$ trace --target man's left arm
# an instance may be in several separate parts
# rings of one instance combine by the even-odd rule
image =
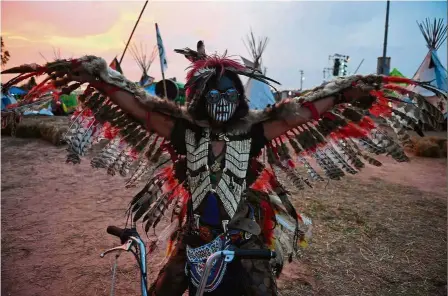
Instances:
[[[336,98],[332,96],[330,96],[311,103],[315,106],[307,107],[297,107],[301,104],[297,102],[287,102],[284,104],[291,104],[291,108],[298,109],[290,112],[294,114],[287,117],[274,120],[268,121],[263,124],[265,138],[269,141],[280,136],[285,133],[289,130],[295,127],[314,119],[317,114],[322,114],[331,109],[334,105]],[[284,106],[286,108],[290,106]]]
[[[369,96],[369,93],[358,88],[349,88],[344,91],[334,96],[328,96],[312,102],[301,103],[296,99],[279,103],[278,109],[283,109],[283,111],[279,110],[279,118],[270,121],[266,121],[263,125],[265,137],[269,141],[282,135],[293,128],[312,120],[318,120],[322,114],[332,109],[337,104],[347,102],[351,102],[355,100]]]

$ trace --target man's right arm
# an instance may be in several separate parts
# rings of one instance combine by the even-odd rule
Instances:
[[[102,92],[107,93],[111,101],[117,105],[124,111],[130,114],[138,120],[145,124],[149,130],[153,131],[165,138],[168,139],[171,137],[171,133],[174,127],[174,120],[167,115],[162,114],[157,112],[147,111],[145,107],[130,93],[122,90],[112,91],[113,86],[107,85],[101,86],[96,88]]]

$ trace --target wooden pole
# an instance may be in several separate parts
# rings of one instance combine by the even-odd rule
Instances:
[[[161,63],[161,68],[163,83],[164,91],[164,95],[166,99],[167,97],[167,92],[166,83],[163,67]]]
[[[387,44],[388,34],[389,16],[390,4],[390,0],[387,0],[386,16],[385,27],[384,41],[383,48],[383,66],[382,73],[383,75],[387,75],[390,74],[386,72],[386,66]]]
[[[135,31],[140,20],[145,9],[147,5],[149,0],[146,0],[142,10],[141,11],[139,16],[133,29],[125,47],[125,48],[119,61],[120,66],[121,64],[123,59],[129,45]]]
[[[356,74],[364,61],[364,59],[362,59],[362,60],[358,66],[353,74]]]

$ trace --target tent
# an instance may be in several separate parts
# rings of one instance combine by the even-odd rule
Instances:
[[[1,96],[1,110],[5,110],[8,105],[12,104],[16,104],[17,102],[13,96],[2,93]]]
[[[420,23],[418,24],[427,44],[429,50],[423,61],[413,77],[414,80],[431,82],[430,84],[448,93],[447,75],[447,71],[439,59],[437,53],[437,51],[447,38],[447,26],[443,24],[443,19],[436,20],[435,18],[432,24],[427,18],[425,23]],[[446,104],[446,100],[442,100],[433,93],[420,87],[410,86],[408,89],[425,96],[428,101],[443,111],[446,117],[447,108]]]
[[[26,94],[27,94],[27,90],[26,92],[25,90],[21,88],[16,86],[13,86],[8,89],[8,93],[11,95],[18,96],[22,96]]]
[[[151,95],[155,96],[156,95],[155,90],[155,86],[156,84],[154,83],[149,85],[145,87],[144,86],[145,91]]]
[[[149,85],[150,85],[154,82],[154,78],[148,75],[148,72],[156,56],[157,51],[157,47],[155,45],[154,47],[151,56],[147,57],[146,52],[147,52],[146,48],[146,46],[144,50],[142,44],[140,44],[140,48],[139,50],[135,44],[134,44],[130,47],[131,53],[135,61],[139,66],[142,71],[142,75],[138,85],[142,86],[144,88]]]
[[[249,105],[250,109],[256,109],[260,110],[265,109],[267,105],[275,103],[275,99],[269,85],[255,79],[250,79],[250,77],[245,86],[246,97],[249,99]],[[268,42],[268,38],[260,38],[257,43],[252,32],[251,32],[247,39],[248,43],[249,44],[245,44],[253,58],[253,62],[252,62],[242,56],[241,58],[244,64],[248,67],[252,68],[256,71],[261,72],[261,58],[264,51]]]
[[[62,106],[62,108],[65,114],[69,114],[73,113],[78,105],[77,97],[75,94],[71,94],[67,95],[68,94],[64,94],[60,96],[59,101],[61,102]]]

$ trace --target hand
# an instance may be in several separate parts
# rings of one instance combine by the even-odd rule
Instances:
[[[89,73],[81,66],[77,68],[72,70],[69,74],[68,76],[72,81],[76,81],[82,83],[88,83],[93,82],[97,79],[94,76]]]
[[[76,68],[67,73],[68,72],[56,72],[52,73],[53,78],[55,86],[61,87],[62,86],[67,85],[71,82],[75,81],[81,83],[79,84],[90,83],[96,80],[95,77],[90,74],[81,66],[80,66]]]
[[[370,97],[370,89],[360,88],[356,87],[352,87],[343,91],[342,95],[345,97],[345,101],[348,102],[350,102],[362,99],[363,98]]]

